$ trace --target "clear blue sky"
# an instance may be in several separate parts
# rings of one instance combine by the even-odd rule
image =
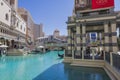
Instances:
[[[23,7],[27,9],[31,14],[33,18],[34,22],[38,24],[43,23],[44,27],[44,31],[46,35],[50,35],[54,33],[52,32],[56,29],[60,30],[60,34],[63,35],[67,35],[67,26],[65,22],[67,21],[67,17],[72,15],[73,6],[74,4],[74,0],[19,0],[19,7]],[[115,0],[115,10],[120,10],[120,0]]]

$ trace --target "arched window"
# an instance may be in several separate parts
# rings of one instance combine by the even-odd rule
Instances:
[[[5,18],[8,22],[9,19],[9,16],[6,12],[5,17]]]

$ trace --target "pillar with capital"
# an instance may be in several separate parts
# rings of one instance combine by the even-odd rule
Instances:
[[[72,59],[74,59],[74,31],[72,29],[71,34],[71,47],[72,55]]]
[[[67,38],[68,46],[68,50],[66,54],[66,56],[71,57],[72,57],[72,47],[71,42],[72,44],[72,41],[71,37],[72,39],[71,34],[71,28],[68,27],[68,40]]]
[[[81,37],[80,39],[81,35],[81,30],[80,23],[77,23],[76,26],[76,45],[77,45],[76,49],[76,53],[75,54],[76,58],[82,58],[81,51]]]
[[[113,52],[117,52],[118,50],[117,38],[117,34],[116,29],[117,31],[116,25],[116,21],[111,21],[111,39],[112,43],[111,41],[112,46],[111,44]]]
[[[110,44],[109,39],[110,39],[109,36],[109,31],[110,33],[109,26],[109,22],[107,21],[105,22],[104,23],[104,41],[105,51],[107,51],[108,53],[109,49],[109,42]]]
[[[82,24],[82,47],[83,45],[82,52],[82,59],[84,59],[84,55],[86,51],[86,25],[84,24]]]

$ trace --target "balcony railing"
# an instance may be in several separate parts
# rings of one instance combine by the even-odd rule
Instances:
[[[65,56],[68,57],[72,57],[72,53],[71,55],[72,52],[68,50],[65,50]]]
[[[120,73],[120,64],[119,63],[120,59],[120,55],[119,54],[111,53],[105,53],[106,57],[105,55],[105,61],[108,63],[112,66]]]
[[[10,28],[11,30],[12,28],[12,30],[16,28],[16,26],[15,25],[11,25]]]
[[[120,54],[118,54],[110,52],[103,52],[98,55],[95,55],[95,53],[93,51],[92,54],[87,54],[89,53],[80,55],[76,54],[78,55],[75,54],[76,52],[77,51],[68,50],[70,51],[66,50],[65,51],[65,57],[72,57],[74,59],[87,60],[91,60],[95,61],[98,60],[102,60],[106,62],[113,67],[120,73],[120,62],[119,64],[120,58]],[[81,54],[83,52],[82,50]],[[74,52],[73,54],[71,53]],[[80,52],[79,51],[79,53],[80,53]],[[74,57],[73,55],[74,54]],[[100,56],[100,54],[101,54],[101,55]]]
[[[116,16],[116,14],[109,13],[111,14],[99,13],[94,14],[90,13],[92,14],[83,14],[85,15],[81,14],[77,14],[77,19],[92,18],[96,18],[103,17],[112,16]]]

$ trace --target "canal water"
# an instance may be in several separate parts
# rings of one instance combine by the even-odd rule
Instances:
[[[71,66],[68,64],[62,63],[63,59],[59,58],[58,55],[58,51],[51,51],[44,54],[27,55],[25,56],[10,56],[0,57],[0,80],[111,80],[102,68],[97,68],[81,67],[75,67]],[[65,53],[63,51],[59,51],[60,55],[61,54]]]

